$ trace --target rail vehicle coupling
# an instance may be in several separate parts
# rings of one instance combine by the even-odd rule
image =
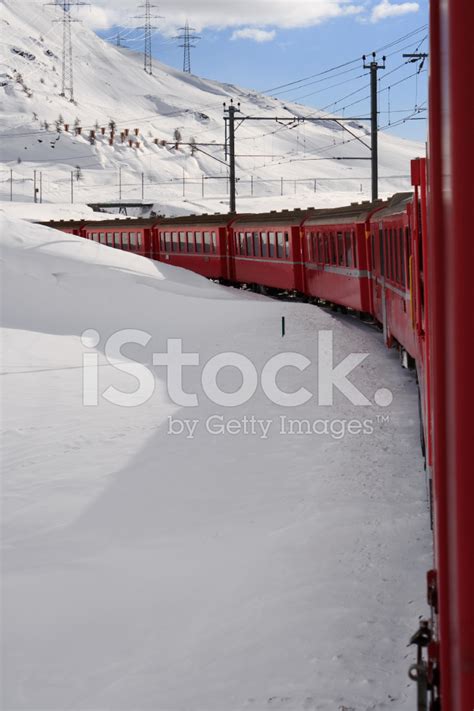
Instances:
[[[417,711],[441,711],[438,648],[438,644],[433,633],[435,616],[438,612],[437,577],[435,570],[429,570],[427,576],[427,599],[431,609],[431,620],[421,619],[417,630],[410,639],[409,645],[417,645],[417,661],[409,667],[409,678],[417,683]]]

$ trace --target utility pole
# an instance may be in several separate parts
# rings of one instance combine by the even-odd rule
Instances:
[[[71,26],[73,22],[80,21],[72,17],[72,9],[91,4],[80,0],[58,0],[46,4],[61,8],[62,12],[62,17],[54,22],[61,22],[63,26],[62,39],[62,87],[60,96],[68,98],[70,102],[74,103],[74,79],[73,56],[73,48]]]
[[[118,31],[116,39],[116,45],[117,47],[128,48],[128,45],[123,41],[120,30]]]
[[[235,114],[240,112],[240,102],[235,107],[232,98],[229,107],[224,102],[224,113],[228,123],[229,145],[229,156],[230,201],[230,213],[235,215],[236,209],[236,177],[235,154]]]
[[[252,116],[242,115],[240,110],[240,102],[236,107],[231,99],[229,107],[224,102],[224,120],[229,138],[228,142],[229,146],[228,155],[229,153],[230,193],[230,210],[231,214],[235,214],[236,210],[236,184],[237,180],[236,176],[235,153],[235,123],[236,113],[241,114],[239,117],[239,126],[246,121],[273,121],[291,128],[305,122],[334,122],[341,125],[341,122],[368,121],[368,117],[353,116],[345,117],[321,116],[323,117],[305,116],[291,117],[285,116],[281,117],[277,116],[272,117]],[[368,157],[351,156],[329,156],[321,160],[372,160]],[[349,133],[369,151],[372,150],[370,146],[352,131],[346,127],[344,127]],[[281,195],[283,195],[283,178],[281,178]]]
[[[151,0],[145,0],[145,4],[138,6],[144,10],[144,14],[135,17],[135,19],[140,19],[144,20],[144,24],[135,29],[144,30],[144,71],[151,76],[153,74],[152,63],[152,38],[153,30],[158,28],[153,24],[153,20],[164,19],[160,16],[153,14],[153,9],[157,7],[156,5],[152,4]]]
[[[183,66],[183,72],[191,73],[191,48],[196,48],[196,45],[191,43],[199,40],[202,38],[194,34],[195,28],[190,27],[188,21],[186,21],[185,26],[178,30],[182,33],[174,38],[181,41],[184,43],[178,46],[184,49]]]
[[[366,54],[362,58],[364,63],[362,68],[370,70],[371,100],[371,173],[372,195],[372,201],[378,200],[378,101],[377,74],[378,70],[385,69],[386,56],[382,57],[383,64],[378,64],[375,51],[373,52],[371,60],[367,64]]]

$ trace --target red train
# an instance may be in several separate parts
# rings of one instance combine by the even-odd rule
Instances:
[[[409,671],[418,688],[418,710],[474,711],[474,465],[472,452],[474,397],[474,281],[471,272],[474,261],[474,243],[470,230],[474,194],[471,171],[474,160],[474,133],[470,122],[474,111],[474,85],[462,71],[472,65],[471,32],[474,28],[474,3],[470,0],[430,1],[431,62],[428,161],[420,158],[412,162],[412,193],[398,194],[386,202],[354,204],[346,208],[296,210],[254,215],[208,215],[127,221],[48,223],[54,227],[112,246],[188,269],[225,283],[243,284],[274,292],[289,292],[368,315],[381,325],[387,347],[398,347],[403,364],[416,368],[420,390],[423,442],[432,496],[435,561],[426,579],[430,619],[422,621],[412,640],[417,646],[417,660]]]

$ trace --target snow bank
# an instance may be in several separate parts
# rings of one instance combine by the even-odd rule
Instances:
[[[234,711],[368,709],[412,709],[416,691],[407,678],[407,641],[424,609],[424,575],[430,564],[430,536],[417,434],[417,393],[412,375],[400,369],[396,355],[386,352],[379,334],[349,317],[337,317],[307,304],[282,303],[215,286],[195,275],[47,229],[3,218],[1,222],[3,546],[3,706],[11,710],[121,709]],[[361,417],[360,409],[339,396],[331,408],[318,406],[317,396],[291,411],[270,401],[259,387],[249,403],[232,409],[213,404],[203,391],[200,371],[209,358],[226,350],[242,353],[260,370],[269,358],[284,351],[302,353],[313,362],[302,374],[293,368],[283,370],[278,384],[289,393],[303,387],[316,394],[315,354],[320,329],[333,331],[336,362],[352,351],[370,354],[350,379],[370,397],[382,386],[393,391],[390,407],[365,406],[362,417],[374,420],[372,434],[337,438],[329,433],[291,436],[280,431],[280,417],[344,420]],[[102,352],[108,336],[123,328],[143,329],[152,337],[147,347],[131,347],[127,355],[145,364],[155,381],[153,397],[138,407],[118,407],[101,397],[97,407],[83,407],[83,356],[97,355],[100,394],[110,386],[129,392],[136,388],[136,379],[107,363]],[[197,408],[179,408],[168,398],[163,367],[152,368],[152,352],[162,352],[168,338],[183,338],[183,350],[200,355],[201,367],[187,367],[183,390],[199,395]],[[230,392],[241,385],[234,369],[222,370],[219,385]],[[183,419],[198,420],[193,437],[171,433]],[[242,428],[251,417],[270,423],[266,436]],[[96,349],[79,338],[84,329],[96,329],[101,337]],[[217,433],[215,424],[241,423],[240,433]],[[280,338],[280,316],[286,316],[287,336]]]

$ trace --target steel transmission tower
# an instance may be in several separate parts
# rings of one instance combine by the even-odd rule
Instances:
[[[194,34],[195,28],[190,27],[188,21],[186,21],[185,26],[178,30],[182,33],[174,38],[183,42],[178,46],[184,49],[183,68],[183,72],[191,73],[191,49],[197,46],[191,43],[202,38]]]
[[[145,0],[145,4],[138,6],[144,10],[144,14],[135,17],[135,19],[140,19],[144,20],[144,24],[136,28],[144,31],[144,71],[150,75],[153,75],[152,64],[152,37],[153,31],[158,28],[152,23],[158,19],[163,19],[159,16],[153,14],[153,9],[157,7],[156,5],[152,4],[151,0]]]
[[[55,20],[55,22],[61,22],[63,26],[62,59],[62,89],[60,95],[68,98],[70,102],[74,102],[74,83],[73,48],[71,26],[73,22],[80,21],[72,17],[71,10],[89,4],[80,0],[56,0],[56,2],[46,3],[61,8],[62,14],[60,19]]]

